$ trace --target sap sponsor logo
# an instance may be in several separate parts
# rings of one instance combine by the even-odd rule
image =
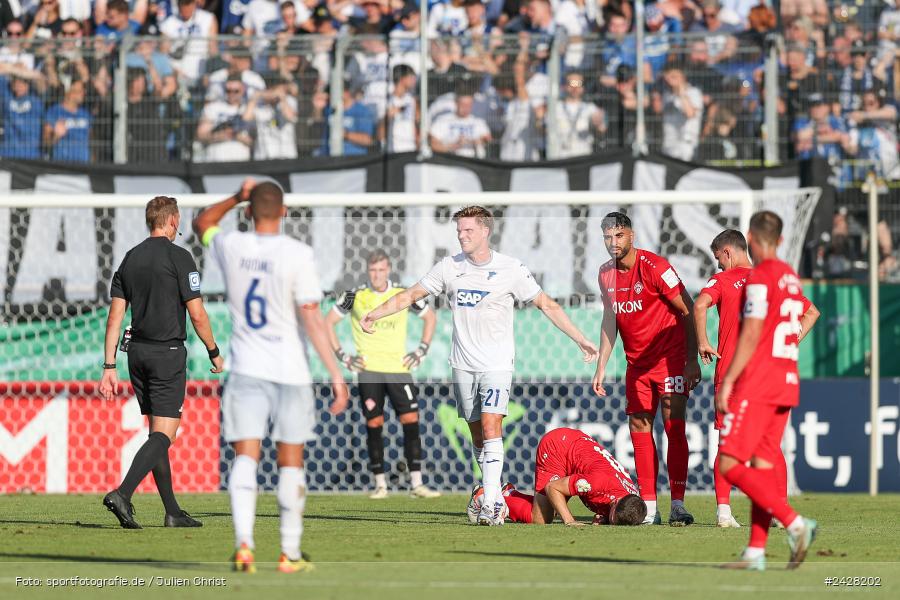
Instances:
[[[644,287],[641,281],[637,281],[634,285],[634,293],[639,294],[643,291]]]
[[[587,480],[582,478],[576,481],[576,488],[577,492],[582,493],[586,493],[590,492],[592,488],[590,484]]]
[[[618,314],[622,313],[629,314],[642,311],[643,307],[642,304],[643,300],[636,300],[630,301],[618,302],[614,302],[612,305],[614,314]]]
[[[459,289],[456,294],[456,305],[460,307],[474,307],[486,297],[490,293],[486,291],[466,289]]]

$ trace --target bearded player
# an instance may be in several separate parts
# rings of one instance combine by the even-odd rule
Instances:
[[[772,516],[786,525],[791,552],[788,568],[793,569],[802,563],[816,534],[817,521],[800,516],[781,496],[774,466],[781,458],[780,442],[792,408],[799,403],[798,346],[804,309],[801,282],[791,267],[777,258],[777,247],[781,243],[782,221],[775,213],[764,211],[752,216],[747,241],[756,264],[746,279],[743,297],[743,319],[735,353],[716,394],[716,409],[725,413],[719,448],[719,469],[729,483],[742,490],[752,500],[750,541],[739,561],[725,565],[728,569],[765,570],[765,548]]]
[[[640,525],[646,516],[646,506],[629,474],[610,452],[584,432],[569,428],[559,428],[546,433],[539,442],[535,456],[535,492],[533,496],[516,491],[509,483],[504,487],[503,494],[508,510],[509,519],[513,522],[536,524],[550,524],[558,513],[566,526],[582,526],[581,522],[575,520],[568,507],[568,500],[576,495],[587,508],[595,514],[594,524],[626,525]],[[479,485],[473,493],[470,504],[477,507],[481,502],[483,493]],[[478,513],[470,509],[469,514]]]
[[[745,238],[738,230],[728,229],[713,238],[710,248],[722,272],[713,275],[699,294],[694,305],[694,318],[700,358],[707,366],[716,358],[714,383],[717,391],[732,359],[737,343],[745,281],[752,268]],[[717,502],[717,527],[741,527],[731,513],[730,498],[731,486],[719,471],[719,455],[714,462],[714,479]],[[804,297],[804,311],[800,319],[801,329],[799,336],[801,340],[812,328],[820,314],[816,307]],[[717,307],[719,318],[717,350],[713,348],[706,333],[707,311],[713,306]],[[787,467],[782,453],[776,459],[774,467],[782,496],[787,499]],[[715,428],[721,432],[723,426],[724,413],[716,411]]]
[[[627,362],[626,377],[626,408],[634,451],[635,466],[640,494],[648,507],[644,524],[661,524],[656,493],[659,461],[652,431],[657,411],[660,407],[668,441],[667,462],[672,500],[669,521],[670,526],[687,526],[695,521],[684,505],[688,465],[688,446],[685,431],[685,415],[688,392],[699,382],[700,368],[696,359],[697,345],[691,313],[693,302],[673,267],[663,257],[633,246],[634,235],[630,219],[622,212],[612,212],[605,216],[601,224],[605,245],[612,259],[601,267],[598,278],[604,307],[599,361],[592,383],[595,393],[602,397],[606,395],[603,385],[606,365],[611,355],[617,333],[621,334]]]

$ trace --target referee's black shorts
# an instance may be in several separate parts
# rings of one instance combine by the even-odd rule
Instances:
[[[161,345],[132,342],[128,354],[129,375],[141,410],[141,414],[164,417],[180,418],[185,395],[187,350],[183,345]]]
[[[408,373],[383,373],[367,371],[361,371],[358,375],[358,386],[364,417],[368,420],[384,415],[385,396],[389,397],[393,408],[396,414],[400,415],[418,411],[417,392],[412,376]]]

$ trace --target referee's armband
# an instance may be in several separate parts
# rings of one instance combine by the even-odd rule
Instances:
[[[218,226],[212,226],[207,229],[203,234],[201,240],[203,246],[208,247],[211,243],[212,239],[219,233],[221,232],[221,228]]]

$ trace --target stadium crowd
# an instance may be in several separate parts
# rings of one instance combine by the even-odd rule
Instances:
[[[343,104],[343,155],[406,151],[418,148],[419,28],[425,26],[430,37],[429,91],[430,141],[435,150],[467,156],[523,161],[584,155],[603,148],[630,146],[635,136],[638,67],[647,81],[645,98],[649,147],[684,160],[737,164],[763,158],[763,61],[778,20],[769,3],[752,0],[662,0],[646,3],[645,64],[637,66],[633,2],[623,0],[447,0],[430,3],[428,22],[422,25],[416,0],[0,0],[0,100],[3,106],[0,157],[112,162],[116,83],[120,70],[127,100],[127,141],[129,160],[239,161],[333,154],[328,117],[337,104]],[[897,145],[897,42],[900,37],[900,1],[786,0],[779,3],[785,43],[777,48],[781,78],[778,99],[781,158],[821,156],[833,163],[838,187],[857,181],[873,166],[888,179],[900,179]],[[549,62],[554,39],[560,50],[560,100],[548,115]],[[349,33],[340,103],[331,97],[338,35]],[[550,128],[558,147],[547,148]]]

